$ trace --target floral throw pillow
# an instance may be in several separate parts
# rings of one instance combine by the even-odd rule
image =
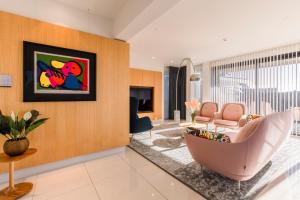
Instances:
[[[221,142],[227,143],[231,143],[230,137],[228,135],[220,133],[213,133],[206,130],[201,130],[190,127],[187,128],[187,133],[199,137],[204,138],[210,140]]]
[[[248,114],[246,118],[247,122],[249,122],[262,116],[255,114]]]

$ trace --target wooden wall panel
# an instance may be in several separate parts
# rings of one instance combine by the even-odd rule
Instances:
[[[154,87],[154,112],[146,113],[140,113],[139,116],[148,116],[152,119],[162,119],[162,72],[144,70],[132,68],[130,70],[130,86],[137,86]]]
[[[140,70],[131,68],[130,71],[130,85],[139,85],[144,84],[143,79],[143,70]]]
[[[115,147],[125,146],[129,141],[129,93],[128,89],[129,81],[129,46],[127,43],[110,39],[55,25],[7,13],[5,12],[0,12],[0,53],[1,57],[0,62],[0,74],[11,74],[13,84],[11,88],[6,88],[0,87],[0,109],[5,113],[10,113],[12,110],[22,112],[32,109],[37,109],[45,116],[51,118],[48,122],[33,132],[29,137],[31,143],[30,146],[39,149],[37,154],[23,161],[17,163],[16,168],[22,168],[42,164],[100,151]],[[22,77],[23,70],[22,45],[23,40],[85,51],[93,52],[97,54],[97,101],[85,102],[49,102],[27,103],[22,103],[22,86],[23,82]],[[7,165],[0,165],[0,172],[6,171]],[[5,140],[2,136],[0,142],[1,147]]]

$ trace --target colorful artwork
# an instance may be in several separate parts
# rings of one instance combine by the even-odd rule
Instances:
[[[23,96],[25,102],[40,101],[96,101],[96,54],[92,53],[57,47],[29,42],[23,41],[24,55],[24,81]]]
[[[36,80],[35,89],[35,93],[79,93],[88,93],[89,89],[88,73],[89,71],[89,62],[87,59],[64,56],[39,52],[35,52],[35,82]]]

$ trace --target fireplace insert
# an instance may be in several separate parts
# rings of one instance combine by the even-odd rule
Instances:
[[[154,88],[152,87],[147,87],[131,86],[130,89],[130,97],[134,97],[138,99],[138,104],[139,104],[138,108],[138,112],[153,112],[153,92]]]

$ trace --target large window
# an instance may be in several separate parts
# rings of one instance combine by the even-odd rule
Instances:
[[[274,112],[284,111],[291,108],[300,106],[300,67],[299,63],[300,59],[300,52],[296,50],[296,46],[288,48],[266,51],[266,52],[218,61],[211,64],[211,76],[212,94],[213,100],[217,102],[221,105],[227,102],[242,102],[246,105],[248,113],[255,113],[265,115]],[[295,122],[295,129],[293,134],[300,134],[300,130],[297,126],[298,122]]]

